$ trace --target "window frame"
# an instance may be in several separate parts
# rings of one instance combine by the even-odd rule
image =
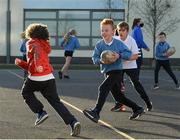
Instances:
[[[102,37],[100,36],[93,36],[92,33],[92,22],[95,21],[99,21],[99,23],[102,19],[101,18],[97,18],[93,19],[93,12],[109,12],[109,10],[107,9],[24,9],[23,15],[24,13],[23,26],[24,31],[25,29],[25,22],[28,21],[38,20],[47,21],[55,21],[56,23],[56,31],[55,35],[50,35],[51,38],[55,38],[55,46],[52,46],[52,49],[55,50],[61,50],[62,48],[60,47],[59,38],[61,38],[64,36],[60,35],[59,35],[58,31],[59,27],[58,22],[61,21],[89,21],[90,23],[90,36],[86,36],[77,35],[78,38],[87,38],[89,37],[89,46],[82,46],[78,49],[83,50],[93,50],[94,48],[92,40],[95,39],[99,39]],[[70,19],[62,18],[58,18],[60,17],[59,13],[62,11],[79,11],[83,12],[84,11],[88,11],[89,13],[89,18],[74,18]],[[56,18],[29,18],[25,17],[26,12],[44,12],[42,11],[47,12],[55,12],[56,14]],[[124,21],[125,19],[125,9],[111,9],[111,12],[122,12],[123,14],[123,18],[115,19],[113,20],[116,21]]]

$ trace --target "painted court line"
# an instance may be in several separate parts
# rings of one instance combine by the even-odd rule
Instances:
[[[121,131],[120,131],[111,125],[101,120],[99,120],[98,123],[102,124],[110,129],[114,131],[125,138],[130,140],[134,140],[136,139],[132,137],[125,133]],[[72,108],[78,111],[83,114],[83,111],[77,107],[69,103],[62,99],[61,100],[62,102]],[[19,75],[14,72],[10,71],[7,72],[12,73],[10,74],[14,75],[21,79],[25,79],[23,77]]]

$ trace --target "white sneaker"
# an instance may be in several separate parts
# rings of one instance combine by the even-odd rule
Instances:
[[[154,87],[154,89],[159,89],[159,88],[158,84],[155,84]]]

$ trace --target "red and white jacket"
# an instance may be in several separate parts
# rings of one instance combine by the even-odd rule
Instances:
[[[51,51],[51,47],[48,41],[40,39],[32,38],[34,39],[30,39],[26,44],[26,50],[27,50],[26,54],[27,58],[27,62],[26,62],[22,60],[18,64],[18,66],[28,71],[28,73],[32,76],[42,76],[47,75],[53,72],[53,69],[50,63],[49,64],[49,60],[48,53],[49,55]],[[41,72],[37,70],[39,66],[43,68]]]

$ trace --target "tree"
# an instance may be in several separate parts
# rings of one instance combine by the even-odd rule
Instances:
[[[155,47],[157,34],[162,31],[166,32],[166,34],[169,34],[173,32],[177,29],[177,27],[180,22],[180,20],[179,15],[175,15],[175,12],[178,7],[177,6],[177,0],[136,0],[136,4],[135,5],[137,14],[141,17],[145,24],[145,29],[148,34],[152,37],[153,43],[153,59],[155,55]]]
[[[129,20],[131,9],[133,9],[133,5],[134,1],[130,0],[123,0],[124,2],[125,4],[126,2],[126,21],[129,22]]]
[[[113,0],[106,0],[105,3],[105,8],[109,9],[108,10],[108,15],[105,15],[111,19],[112,18],[113,18],[112,8],[115,8],[115,4]]]

